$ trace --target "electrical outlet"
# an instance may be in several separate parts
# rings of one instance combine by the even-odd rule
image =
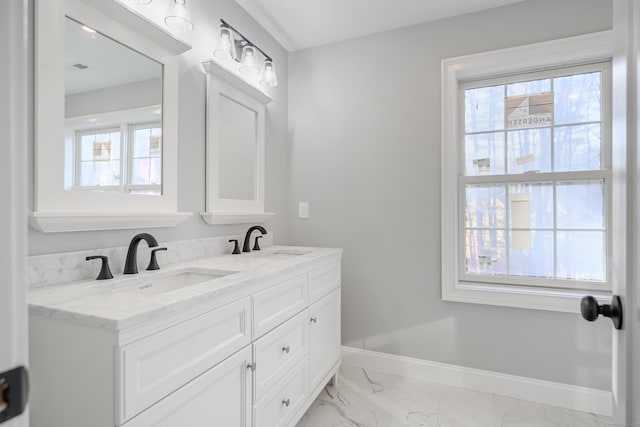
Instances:
[[[299,210],[298,217],[301,219],[308,219],[309,217],[309,203],[307,202],[299,202]]]

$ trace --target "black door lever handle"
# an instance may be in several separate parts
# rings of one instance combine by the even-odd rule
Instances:
[[[611,318],[613,324],[616,329],[622,329],[623,321],[623,316],[621,299],[618,295],[613,295],[611,304],[598,304],[597,300],[592,296],[586,296],[581,299],[581,313],[583,318],[588,321],[595,321],[598,317],[600,315]]]

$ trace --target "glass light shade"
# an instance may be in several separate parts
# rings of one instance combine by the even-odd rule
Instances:
[[[255,49],[252,45],[247,45],[242,48],[241,65],[239,71],[246,75],[257,75],[260,71],[259,67],[256,60],[256,54]]]
[[[164,21],[167,26],[173,30],[179,32],[185,32],[190,31],[194,28],[189,11],[186,5],[186,0],[170,0],[170,4]]]
[[[262,76],[260,83],[270,87],[274,87],[278,85],[277,77],[274,65],[272,61],[266,59]]]
[[[233,60],[232,52],[233,42],[231,31],[229,28],[222,27],[220,29],[220,33],[216,48],[213,54],[216,58],[223,60]]]

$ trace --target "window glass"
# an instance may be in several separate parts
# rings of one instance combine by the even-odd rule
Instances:
[[[467,133],[472,132],[479,132],[500,130],[504,129],[504,86],[500,85],[501,86],[483,87],[465,91],[465,130]]]
[[[606,282],[607,213],[606,202],[607,183],[603,177],[594,177],[593,172],[604,173],[602,71],[571,72],[567,69],[544,73],[551,77],[534,78],[523,76],[521,82],[509,77],[504,85],[470,86],[464,90],[465,105],[463,142],[465,171],[461,188],[464,193],[464,234],[465,267],[463,273],[477,278],[502,276],[515,284],[537,285],[531,278],[545,278],[545,286],[570,287],[577,281]]]

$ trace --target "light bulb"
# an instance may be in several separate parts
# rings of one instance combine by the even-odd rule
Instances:
[[[255,49],[252,45],[247,45],[242,48],[241,66],[239,69],[240,72],[246,75],[256,75],[261,71],[257,63],[255,55]]]
[[[270,87],[274,87],[278,85],[277,78],[275,68],[272,60],[266,60],[265,62],[263,74],[260,83]]]
[[[166,16],[164,19],[165,24],[172,29],[179,32],[185,32],[190,31],[194,28],[189,11],[186,5],[186,0],[170,0],[170,5]]]
[[[220,30],[220,34],[217,45],[216,49],[213,54],[217,58],[224,60],[232,60],[233,58],[231,50],[233,44],[231,32],[229,28],[223,27]]]

